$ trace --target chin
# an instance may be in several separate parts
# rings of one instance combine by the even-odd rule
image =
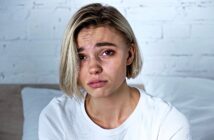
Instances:
[[[99,89],[97,90],[95,92],[95,90],[88,92],[89,95],[94,98],[99,98],[108,97],[109,96],[111,92],[110,91],[108,92],[109,91],[104,91],[100,89],[99,91]]]

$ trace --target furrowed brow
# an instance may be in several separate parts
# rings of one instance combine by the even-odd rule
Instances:
[[[117,45],[113,43],[107,42],[98,42],[97,44],[96,42],[96,47],[109,46],[117,47]]]
[[[110,46],[117,47],[117,45],[113,43],[107,42],[98,42],[98,44],[97,42],[95,46],[97,47]],[[84,52],[84,47],[79,47],[77,50],[78,53],[82,52],[83,50]]]

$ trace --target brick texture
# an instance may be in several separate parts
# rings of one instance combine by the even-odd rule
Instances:
[[[136,80],[138,83],[145,75],[166,76],[196,77],[214,79],[214,14],[214,0],[163,0],[159,1],[153,0],[136,0],[132,1],[126,0],[115,1],[107,0],[104,2],[115,6],[126,16],[133,28],[140,46],[144,61],[144,65],[142,73]],[[88,3],[93,2],[93,0],[88,1],[84,0],[80,1],[76,0],[54,0],[50,1],[36,0],[21,1],[19,0],[1,0],[0,5],[0,83],[58,83],[58,77],[60,45],[65,27],[72,14],[81,6]]]

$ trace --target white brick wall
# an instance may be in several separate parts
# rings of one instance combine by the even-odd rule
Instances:
[[[144,59],[144,65],[142,73],[136,80],[138,82],[145,76],[155,75],[160,76],[188,76],[214,79],[214,4],[214,0],[131,0],[106,0],[105,3],[111,4],[117,7],[127,18],[132,26],[139,42]],[[0,0],[0,83],[58,83],[58,73],[60,45],[64,29],[71,15],[81,6],[90,2],[103,2],[100,0],[96,1],[92,0],[53,0],[49,1],[39,0]]]

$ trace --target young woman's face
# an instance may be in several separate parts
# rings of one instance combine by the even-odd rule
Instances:
[[[109,96],[119,90],[121,85],[125,82],[126,74],[126,69],[127,65],[131,64],[133,59],[132,57],[134,52],[133,47],[128,46],[126,42],[120,33],[113,28],[108,26],[104,26],[98,27],[90,26],[90,27],[82,29],[79,33],[77,37],[77,43],[78,51],[80,62],[80,69],[78,79],[78,84],[84,88],[92,97],[104,97]]]

